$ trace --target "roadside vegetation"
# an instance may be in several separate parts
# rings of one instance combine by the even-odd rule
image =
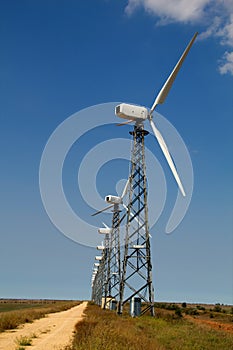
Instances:
[[[76,326],[76,331],[72,345],[64,350],[146,350],[188,350],[192,349],[197,350],[232,350],[233,346],[233,332],[228,332],[223,329],[215,330],[206,324],[193,322],[198,317],[205,314],[209,321],[212,313],[216,318],[220,316],[222,321],[232,326],[231,307],[225,308],[225,312],[209,309],[201,305],[173,304],[168,303],[162,304],[156,304],[156,318],[146,315],[136,318],[131,318],[126,312],[121,316],[116,315],[114,311],[104,310],[90,302],[85,312],[86,316]],[[200,314],[198,316],[194,310]]]
[[[46,314],[51,313],[62,311],[66,310],[72,307],[81,303],[80,301],[41,300],[14,300],[0,299],[0,332],[16,328],[21,324],[31,322],[36,319],[38,319],[46,316]]]

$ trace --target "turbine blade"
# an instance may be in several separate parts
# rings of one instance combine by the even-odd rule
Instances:
[[[115,205],[113,204],[109,206],[104,208],[104,209],[101,210],[96,212],[90,216],[95,216],[109,209]]]
[[[152,106],[150,111],[150,115],[152,114],[158,104],[162,104],[165,100],[168,94],[177,75],[188,53],[198,34],[197,32],[196,32],[183,53],[173,70],[163,86],[156,98]]]
[[[109,228],[103,221],[102,224],[106,227],[104,228],[108,228],[109,230]]]
[[[121,198],[123,199],[127,192],[128,187],[129,183],[130,180],[128,179],[124,188]]]
[[[168,149],[166,144],[161,134],[154,124],[153,120],[150,120],[150,123],[155,136],[160,146],[169,165],[174,177],[183,196],[185,196],[186,195],[180,179],[175,166]]]

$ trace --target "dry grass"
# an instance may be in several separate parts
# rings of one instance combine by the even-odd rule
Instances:
[[[78,301],[52,301],[54,302],[38,305],[30,307],[30,301],[28,301],[27,308],[25,308],[25,304],[22,304],[24,308],[11,311],[0,312],[0,332],[16,328],[21,324],[31,322],[36,319],[42,318],[47,314],[66,310],[81,303]],[[8,310],[12,310],[13,307],[11,303],[9,307],[8,306]],[[17,309],[18,307],[20,305],[17,305]],[[7,308],[7,305],[4,306]]]
[[[16,344],[17,344],[21,346],[30,346],[32,343],[32,339],[31,337],[21,336],[18,338],[17,337]]]
[[[102,349],[106,350],[133,349],[139,350],[154,349],[155,340],[151,339],[143,334],[143,330],[139,327],[135,327],[135,320],[127,316],[117,316],[112,312],[107,310],[103,311],[99,307],[91,305],[93,306],[88,306],[87,313],[87,317],[76,325],[76,335],[72,349],[98,350]],[[158,343],[156,349],[164,349],[159,347]]]
[[[192,349],[197,350],[231,350],[233,343],[233,336],[229,334],[197,325],[177,316],[174,311],[167,312],[164,310],[155,318],[148,316],[144,316],[134,319],[127,315],[119,316],[113,312],[108,310],[101,310],[98,306],[89,304],[86,313],[86,317],[76,325],[76,332],[72,347],[66,347],[66,350],[145,350],[188,350]]]

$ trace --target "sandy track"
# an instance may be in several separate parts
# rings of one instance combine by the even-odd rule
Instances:
[[[30,324],[25,324],[21,326],[17,329],[12,331],[6,331],[0,334],[0,350],[16,350],[19,346],[17,346],[17,338],[19,339],[22,335],[32,339],[32,345],[25,348],[36,350],[59,350],[63,348],[71,342],[73,335],[75,324],[83,318],[83,313],[87,305],[87,302],[83,302],[83,303],[68,310],[56,313],[48,314],[47,317],[36,320]]]

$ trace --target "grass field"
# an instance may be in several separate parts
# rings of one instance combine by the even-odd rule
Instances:
[[[204,312],[206,312],[206,319],[210,320],[212,314],[218,318],[222,312],[222,322],[232,325],[231,307],[223,312],[206,310],[206,307],[200,306],[186,306],[182,308],[178,305],[170,304],[157,306],[155,319],[147,315],[136,318],[132,318],[126,314],[119,316],[112,311],[101,309],[97,306],[90,303],[85,313],[86,313],[86,318],[76,325],[76,334],[72,346],[65,349],[68,350],[145,350],[192,350],[233,350],[233,333],[225,331],[222,328],[218,330],[212,329],[209,324],[196,321],[200,315],[203,319]],[[194,309],[199,314],[193,315],[188,315],[194,313]]]
[[[51,300],[20,300],[0,299],[0,332],[3,332],[5,330],[13,329],[24,323],[31,322],[36,319],[43,318],[46,314],[66,310],[81,303],[78,301],[73,301]]]

